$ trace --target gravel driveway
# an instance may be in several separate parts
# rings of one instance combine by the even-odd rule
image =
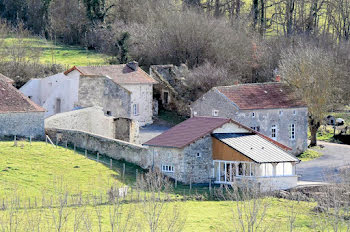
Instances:
[[[317,142],[325,147],[319,151],[323,153],[321,157],[314,160],[303,162],[297,165],[297,174],[301,176],[298,180],[304,181],[308,181],[319,182],[324,181],[324,173],[336,173],[339,168],[350,165],[350,145],[336,144],[324,142]]]

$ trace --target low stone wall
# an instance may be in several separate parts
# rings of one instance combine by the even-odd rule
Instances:
[[[143,168],[149,168],[151,165],[151,154],[148,148],[138,145],[126,142],[120,140],[112,139],[98,135],[82,131],[77,130],[73,130],[50,128],[45,129],[47,135],[54,141],[58,140],[63,142],[67,142],[75,144],[77,148],[87,149],[87,150],[100,153],[114,159],[119,160],[124,160],[128,162],[133,163]]]

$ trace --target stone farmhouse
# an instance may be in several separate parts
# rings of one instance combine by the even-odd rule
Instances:
[[[14,83],[8,78],[4,78],[4,76],[0,74],[0,137],[10,136],[29,137],[40,139],[44,138],[45,134],[44,127],[44,117],[45,109],[39,106],[25,96],[12,85]]]
[[[64,73],[59,74],[42,79],[34,79],[30,81],[20,89],[26,96],[30,97],[33,101],[47,109],[46,117],[59,113],[70,111],[76,109],[97,106],[102,107],[105,114],[109,116],[129,118],[138,122],[141,126],[152,123],[153,109],[153,85],[158,83],[139,67],[137,62],[131,62],[127,64],[99,66],[75,66]]]
[[[307,149],[308,110],[306,104],[293,94],[292,90],[282,83],[278,82],[272,82],[268,83],[244,84],[229,86],[214,87],[197,100],[191,106],[191,116],[201,116],[224,117],[233,119],[256,131],[261,133],[280,143],[284,144],[292,149],[292,153],[298,155]]]
[[[160,135],[148,141],[144,145],[149,147],[152,164],[152,168],[160,169],[164,174],[179,181],[186,183],[207,183],[211,181],[217,184],[229,184],[237,180],[241,180],[245,178],[251,181],[256,181],[261,184],[260,187],[268,190],[281,189],[288,189],[297,185],[297,177],[295,173],[296,164],[300,162],[297,158],[289,153],[291,149],[231,119],[216,117],[193,117],[177,125]]]

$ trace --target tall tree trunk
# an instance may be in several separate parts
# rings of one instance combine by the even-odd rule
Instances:
[[[288,0],[287,3],[286,9],[287,31],[287,35],[289,36],[293,34],[293,14],[295,7],[295,0]]]
[[[309,120],[308,120],[310,132],[311,134],[311,141],[309,147],[317,146],[317,132],[320,127],[320,122],[319,122],[316,120],[310,115],[309,116]]]
[[[264,0],[260,0],[260,7],[261,5],[260,13],[261,17],[260,15],[261,18],[260,19],[260,34],[263,35],[265,31],[265,4]]]
[[[218,18],[220,15],[220,0],[215,0],[215,6],[214,17]]]
[[[241,0],[236,0],[236,17],[239,17],[240,15],[241,4]]]
[[[259,1],[257,0],[253,0],[253,28],[256,29],[257,21],[258,23],[259,7]]]

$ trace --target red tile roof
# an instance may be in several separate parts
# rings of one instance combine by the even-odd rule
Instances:
[[[0,113],[21,112],[45,112],[45,109],[44,109],[36,104],[28,98],[25,96],[18,90],[10,84],[6,82],[2,81],[0,81]]]
[[[120,65],[115,65],[93,66],[75,66],[64,73],[66,75],[71,72],[75,70],[79,71],[82,75],[101,76],[107,76],[111,78],[115,83],[120,84],[156,84],[157,82],[145,72],[140,68],[138,66],[136,71],[124,64]]]
[[[292,89],[285,84],[277,82],[270,82],[268,83],[246,84],[235,85],[231,86],[227,86],[215,87],[218,91],[224,95],[230,100],[236,104],[241,110],[260,109],[270,109],[287,108],[302,107],[306,107],[305,103],[293,93]]]
[[[13,84],[14,82],[15,81],[7,77],[0,73],[0,81],[4,81],[10,84]]]
[[[267,140],[285,150],[292,150],[292,149],[260,133],[255,131],[250,128],[243,125],[231,119],[222,118],[214,117],[193,117],[173,127],[167,131],[143,144],[145,145],[152,146],[182,148],[213,132],[215,129],[219,128],[225,124],[230,122],[234,123],[247,130],[262,137]]]
[[[193,117],[175,126],[158,136],[146,142],[145,145],[156,146],[173,147],[178,148],[182,148],[191,143],[203,137],[210,133],[214,130],[231,121],[229,119],[223,118],[201,117]]]

